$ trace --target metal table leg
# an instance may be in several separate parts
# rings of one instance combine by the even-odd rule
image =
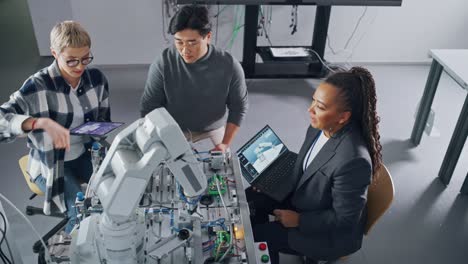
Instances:
[[[255,73],[256,45],[257,47],[257,26],[258,22],[259,6],[257,5],[246,5],[245,8],[244,38],[243,51],[243,55],[242,64],[246,78],[252,78]]]
[[[428,119],[431,107],[435,94],[440,78],[443,68],[434,58],[432,63],[428,77],[423,95],[420,104],[414,125],[411,136],[411,140],[415,146],[419,145]]]
[[[454,170],[458,161],[460,155],[462,151],[468,135],[468,93],[467,95],[464,104],[456,125],[454,132],[452,136],[438,175],[442,182],[447,185],[450,181]]]
[[[468,194],[468,172],[467,175],[465,178],[464,182],[460,191],[460,193],[464,194]]]

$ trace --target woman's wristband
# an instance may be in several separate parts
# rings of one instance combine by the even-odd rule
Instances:
[[[36,117],[32,122],[31,127],[31,131],[34,131],[35,130],[35,126],[37,121]]]

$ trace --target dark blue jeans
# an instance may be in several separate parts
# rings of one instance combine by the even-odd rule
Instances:
[[[76,223],[77,213],[74,206],[77,192],[81,191],[80,184],[88,182],[92,174],[92,164],[91,162],[90,153],[87,151],[78,158],[74,160],[68,161],[64,163],[64,196],[65,202],[67,209],[67,214],[69,218],[69,222],[65,227],[65,232],[70,233]],[[33,181],[44,193],[46,189],[46,179],[40,175]]]

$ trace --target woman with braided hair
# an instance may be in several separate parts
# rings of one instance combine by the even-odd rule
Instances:
[[[287,199],[281,203],[275,202],[262,193],[247,188],[247,196],[251,209],[251,218],[256,241],[267,241],[272,264],[279,263],[278,252],[301,255],[316,260],[333,260],[350,254],[361,248],[363,233],[367,216],[366,205],[367,189],[372,180],[373,174],[382,164],[380,138],[378,130],[379,117],[376,112],[376,91],[373,77],[368,70],[360,67],[354,67],[348,71],[334,73],[318,86],[313,95],[312,103],[308,110],[311,124],[307,131],[306,137],[297,159],[295,167],[291,174],[291,178],[296,184]],[[268,214],[275,214],[276,222],[268,222]]]

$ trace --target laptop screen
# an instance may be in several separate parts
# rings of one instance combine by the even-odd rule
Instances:
[[[287,148],[279,138],[268,125],[267,125],[242,147],[236,152],[241,165],[244,169],[244,175],[249,183],[253,181],[280,156],[288,150]]]

